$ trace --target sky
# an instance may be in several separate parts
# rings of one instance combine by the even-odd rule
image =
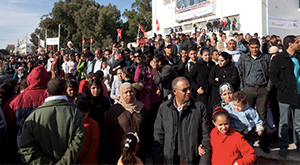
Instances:
[[[47,14],[51,12],[54,5],[54,2],[58,2],[60,0],[0,0],[0,14],[1,12],[0,19],[0,49],[4,49],[8,44],[12,44],[17,45],[18,38],[21,41],[28,33],[28,38],[30,38],[30,34],[37,28],[40,21],[41,15]],[[101,5],[108,5],[110,2],[113,6],[115,4],[122,14],[125,9],[130,9],[132,4],[136,0],[95,0]]]

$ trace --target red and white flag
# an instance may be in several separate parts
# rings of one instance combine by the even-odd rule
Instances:
[[[82,37],[82,45],[86,44],[85,43],[85,39],[86,38]]]
[[[122,37],[121,32],[122,34],[122,29],[117,29],[118,36],[121,40]]]
[[[91,35],[90,38],[90,43],[93,44],[93,40]]]
[[[139,27],[143,33],[145,33],[144,29],[138,22]]]
[[[160,26],[158,20],[159,19],[156,19],[156,23],[157,31],[161,30],[160,29]]]

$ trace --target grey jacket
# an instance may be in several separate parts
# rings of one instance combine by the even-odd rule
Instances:
[[[241,55],[238,62],[238,69],[240,80],[240,89],[243,89],[245,85],[245,81],[248,76],[250,72],[251,66],[252,65],[251,60],[252,57],[251,57],[250,53],[246,53],[248,54]],[[272,86],[270,79],[269,80],[270,62],[270,56],[261,53],[258,58],[260,61],[261,67],[263,71],[264,76],[268,83],[267,82],[267,86],[270,90]]]

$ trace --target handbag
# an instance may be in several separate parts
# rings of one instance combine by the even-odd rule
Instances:
[[[112,56],[107,59],[107,63],[111,68],[115,68],[117,66],[122,62],[124,61],[124,59],[119,49],[117,49]]]

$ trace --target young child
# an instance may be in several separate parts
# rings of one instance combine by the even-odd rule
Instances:
[[[256,155],[254,150],[244,138],[241,134],[237,132],[229,125],[230,121],[229,119],[230,117],[227,111],[220,107],[216,107],[213,113],[212,117],[212,121],[215,126],[212,130],[210,134],[212,151],[212,155],[211,164],[233,165],[231,164],[235,165],[244,164],[245,165],[254,163],[256,159]]]
[[[85,142],[80,154],[78,158],[76,163],[79,164],[97,164],[98,162],[98,151],[100,140],[100,133],[98,123],[94,120],[92,118],[88,117],[90,110],[87,100],[88,100],[87,96],[84,94],[80,96],[78,96],[75,100],[75,105],[81,112],[83,116],[84,121],[85,135]]]
[[[87,94],[86,90],[88,85],[89,81],[92,80],[93,76],[93,74],[91,71],[87,76],[88,77],[84,80],[81,80],[79,84],[79,88],[78,92]]]
[[[122,149],[122,154],[118,161],[117,165],[131,164],[132,165],[143,165],[142,161],[136,156],[135,156],[137,149],[138,151],[139,145],[139,139],[137,133],[129,132],[124,138],[122,144],[123,148]]]
[[[73,105],[74,103],[74,101],[77,96],[78,92],[78,85],[75,81],[71,80],[67,80],[66,83],[67,88],[66,93],[66,95],[68,99],[68,101],[72,103]]]
[[[223,108],[228,111],[228,112],[231,118],[230,123],[230,124],[233,128],[235,130],[245,135],[245,139],[249,142],[253,142],[257,139],[254,137],[258,135],[261,136],[263,131],[264,131],[263,123],[255,109],[251,108],[248,104],[246,95],[241,91],[238,91],[234,93],[233,97],[233,101]],[[255,135],[256,132],[257,135]]]

